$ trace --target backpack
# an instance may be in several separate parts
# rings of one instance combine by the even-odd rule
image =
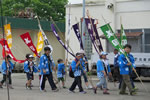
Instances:
[[[72,78],[74,78],[74,72],[72,71],[72,67],[70,65],[69,70],[69,76]]]

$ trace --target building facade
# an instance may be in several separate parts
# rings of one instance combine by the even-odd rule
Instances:
[[[98,23],[100,23],[96,26],[98,27],[98,32],[100,36],[101,37],[103,34],[99,27],[107,23],[111,23],[110,24],[115,33],[120,33],[120,23],[122,23],[126,33],[127,33],[128,43],[132,45],[133,49],[132,51],[136,53],[141,53],[139,52],[146,53],[150,53],[150,22],[150,0],[86,0],[86,11],[89,10],[91,18],[98,19]],[[66,36],[67,38],[68,22],[69,9],[70,9],[71,21],[71,25],[72,25],[78,22],[80,23],[80,28],[81,28],[82,8],[82,4],[74,4],[70,5],[67,5],[66,8]],[[71,30],[70,42],[69,44],[75,53],[80,50],[79,42],[78,41],[75,35],[73,30]],[[106,51],[110,53],[113,52],[113,48],[114,49],[108,41],[104,38],[100,38],[104,49],[104,51]],[[88,53],[90,55],[95,52],[94,47],[93,47],[90,42],[89,45],[90,49],[85,52]],[[87,42],[88,40],[89,39],[84,40]],[[90,53],[89,50],[92,50]],[[72,58],[71,56],[68,57]],[[88,34],[87,31],[86,34]]]
[[[11,23],[12,33],[12,48],[11,50],[13,54],[18,60],[22,60],[26,59],[25,56],[28,53],[33,54],[32,52],[23,41],[20,36],[20,35],[24,33],[29,32],[33,42],[36,47],[37,43],[37,35],[39,31],[38,24],[37,20],[36,19],[32,20],[33,19],[17,18],[13,18],[7,17],[7,23]],[[65,51],[64,49],[57,40],[55,36],[53,34],[50,27],[50,22],[48,21],[41,21],[41,25],[53,48],[53,52],[52,55],[55,62],[57,63],[57,59],[61,58],[64,59],[65,59]],[[59,28],[62,32],[61,36],[62,35],[64,35],[65,29],[65,23],[63,22],[59,22],[55,23],[57,24]],[[2,62],[2,46],[0,46],[0,66]],[[0,40],[2,37],[2,29],[1,27],[0,29]],[[23,66],[23,64],[16,63],[16,66]],[[43,49],[41,53],[40,54],[40,55],[44,53]],[[65,39],[63,37],[62,39],[63,43]],[[1,24],[0,23],[0,28],[1,26]],[[59,32],[58,34],[60,34]]]

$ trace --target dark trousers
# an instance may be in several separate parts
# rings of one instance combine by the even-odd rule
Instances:
[[[114,67],[113,70],[113,75],[114,81],[120,81],[121,79],[120,70],[119,72],[119,67]]]
[[[76,88],[77,84],[78,85],[80,93],[81,92],[83,91],[82,85],[81,76],[78,76],[74,78],[74,81],[71,86],[69,90],[72,91]]]
[[[41,76],[40,86],[41,90],[44,90],[45,89],[45,85],[46,79],[47,78],[52,90],[58,89],[57,88],[53,80],[53,76],[51,72],[50,74],[44,75]]]
[[[2,79],[1,83],[2,85],[5,81],[6,83],[6,78],[8,78],[10,86],[12,84],[11,73],[10,71],[8,74],[9,75],[3,74],[3,79]]]

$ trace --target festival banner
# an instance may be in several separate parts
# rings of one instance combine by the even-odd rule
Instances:
[[[63,42],[60,38],[56,31],[54,24],[51,24],[51,28],[53,32],[53,33],[56,37],[59,42],[64,48],[64,49],[74,57],[75,57],[75,55],[69,51]]]
[[[125,32],[122,24],[121,25],[121,29],[120,38],[120,42],[122,46],[125,46],[127,44],[127,40]]]
[[[4,24],[4,30],[6,35],[6,39],[8,43],[9,48],[11,49],[12,45],[12,39],[11,28],[10,24],[6,24],[5,26]]]
[[[95,34],[94,35],[95,39],[94,39],[100,51],[103,51],[103,49],[100,39],[97,29],[96,24],[93,24],[93,26]]]
[[[82,39],[80,33],[78,25],[78,24],[79,23],[75,24],[72,26],[76,35],[77,39],[79,40],[80,46],[81,49],[84,50]],[[87,62],[87,57],[85,55],[85,59]]]
[[[38,25],[43,37],[45,46],[50,48],[51,50],[50,56],[52,54],[53,50],[52,46],[51,46],[49,41],[46,35],[45,34],[45,33],[42,28],[40,24],[39,18],[38,20]]]
[[[110,25],[108,24],[105,25],[100,27],[102,31],[111,44],[115,47],[114,48],[118,49],[120,52],[120,53],[124,54],[124,50],[123,50],[121,45],[113,31]]]
[[[1,46],[2,44],[3,50],[3,55],[2,53],[3,57],[4,59],[5,57],[5,53],[4,55],[5,51],[7,56],[8,54],[15,62],[22,63],[26,61],[27,60],[17,60],[12,53],[8,45],[7,40],[3,39],[1,39],[0,42]]]
[[[29,32],[28,32],[26,33],[25,33],[21,35],[20,36],[25,43],[35,55],[39,57],[38,53],[35,46],[34,45],[31,38],[29,34]]]
[[[89,19],[85,18],[86,28],[87,26],[88,32],[94,47],[97,53],[100,55],[100,53],[96,44],[95,39],[93,32],[94,32],[93,29],[92,25],[91,24],[92,22],[93,25],[95,20],[93,19],[91,19],[91,21]]]
[[[80,33],[78,25],[78,24],[79,23],[75,24],[72,26],[76,35],[78,40],[79,40],[80,44],[80,47],[83,51],[84,49],[83,44]]]
[[[41,30],[38,34],[38,38],[37,47],[36,48],[38,53],[40,53],[43,48],[44,44],[44,41]]]

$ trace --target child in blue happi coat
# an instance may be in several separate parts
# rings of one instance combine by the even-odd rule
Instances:
[[[101,56],[99,57],[102,58],[97,61],[97,77],[99,78],[100,82],[98,83],[97,84],[94,90],[95,95],[97,92],[97,88],[103,86],[103,94],[109,94],[107,87],[107,83],[106,79],[108,75],[111,77],[112,77],[110,66],[108,60],[106,56],[108,54],[105,52],[101,52]]]
[[[74,76],[74,81],[69,89],[70,92],[74,93],[74,91],[77,85],[79,88],[79,92],[84,94],[87,93],[83,90],[82,86],[81,75],[81,69],[80,64],[81,54],[80,53],[76,53],[76,57],[75,60],[73,60],[71,64],[71,68],[73,72]]]
[[[11,76],[13,68],[14,70],[14,65],[11,61],[11,57],[8,55],[7,54],[6,60],[3,61],[1,66],[2,68],[3,79],[2,80],[0,83],[0,88],[2,88],[3,83],[6,82],[6,78],[8,78],[9,82],[9,87],[10,89],[14,89],[12,86],[12,81]]]
[[[34,57],[32,56],[34,55],[28,54],[26,56],[27,59],[24,63],[24,71],[26,74],[27,78],[26,89],[31,89],[29,90],[33,89],[31,87],[31,83],[34,77],[34,74],[33,73],[38,71],[37,67],[36,66],[33,61]]]
[[[58,61],[58,65],[57,74],[58,82],[62,81],[62,84],[63,88],[67,88],[65,86],[64,80],[64,76],[66,72],[65,73],[65,68],[67,61],[67,59],[64,63],[62,59],[58,59],[57,63]]]

